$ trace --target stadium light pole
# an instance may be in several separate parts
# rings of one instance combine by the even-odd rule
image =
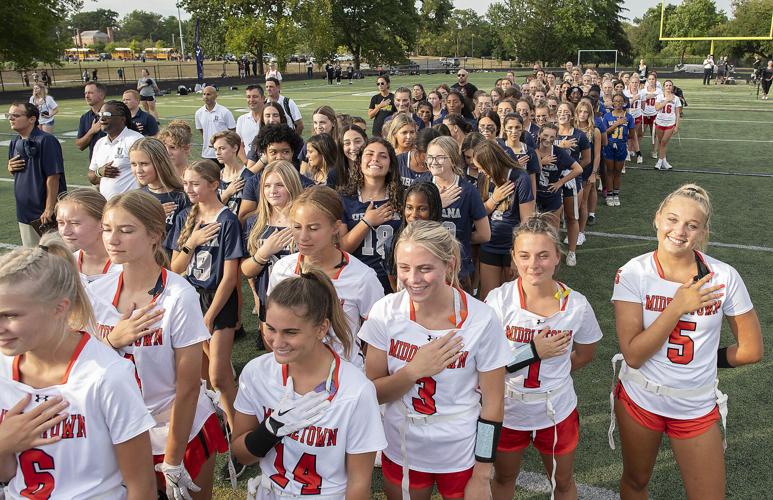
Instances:
[[[176,6],[178,11],[178,23],[179,35],[181,47],[181,52],[183,61],[185,61],[185,56],[186,58],[185,51],[184,40],[183,36],[181,18],[179,2]]]

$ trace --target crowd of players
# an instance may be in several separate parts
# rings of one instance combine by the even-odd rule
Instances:
[[[194,125],[175,119],[157,134],[137,131],[128,99],[105,101],[105,89],[91,82],[84,89],[90,109],[82,118],[77,145],[90,151],[89,179],[98,189],[68,189],[37,181],[43,200],[25,219],[52,218],[58,230],[2,257],[0,273],[0,477],[9,498],[211,498],[216,453],[228,453],[229,477],[244,465],[259,463],[261,475],[249,481],[249,495],[267,500],[295,497],[370,499],[373,464],[382,468],[386,498],[429,499],[435,486],[443,498],[512,499],[524,452],[532,443],[541,455],[556,498],[578,498],[573,471],[580,421],[571,373],[590,363],[603,333],[584,294],[555,279],[561,260],[573,267],[600,196],[609,207],[619,206],[625,161],[643,162],[642,145],[652,136],[657,169],[671,169],[666,157],[670,137],[678,132],[681,102],[670,80],[659,82],[655,73],[606,75],[568,65],[563,76],[536,69],[521,85],[510,72],[489,92],[476,89],[462,68],[455,84],[426,91],[421,84],[390,90],[390,77],[381,75],[367,114],[373,125],[323,105],[312,111],[313,135],[303,142],[301,113],[276,80],[246,87],[248,113],[236,120],[211,87],[204,88]],[[761,327],[742,279],[732,267],[705,254],[712,214],[709,194],[691,183],[669,194],[654,213],[658,249],[628,261],[611,278],[621,365],[611,396],[610,446],[618,424],[624,464],[619,493],[626,499],[645,498],[663,433],[670,438],[689,498],[724,498],[723,433],[728,398],[716,387],[717,370],[757,362],[763,354]],[[17,102],[8,113],[19,138],[11,143],[8,168],[20,180],[35,154],[28,139],[41,121],[38,106]],[[258,348],[271,351],[250,361],[236,378],[231,361],[234,339],[242,333],[242,282],[248,282],[259,321]],[[202,136],[201,160],[190,161],[194,127]],[[719,347],[724,317],[737,343]]]

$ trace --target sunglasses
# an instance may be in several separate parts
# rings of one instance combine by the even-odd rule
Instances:
[[[375,85],[380,86],[382,86],[386,85],[386,82],[379,82]]]
[[[457,77],[464,77],[468,75],[465,74],[459,73],[461,74],[457,74]]]
[[[114,115],[111,112],[107,111],[103,112],[96,113],[99,118],[110,118]]]

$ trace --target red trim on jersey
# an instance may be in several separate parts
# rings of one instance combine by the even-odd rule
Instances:
[[[561,312],[565,311],[568,304],[568,298],[570,290],[566,285],[561,282],[554,282],[557,283],[560,289],[560,294],[561,294],[559,299],[560,309]],[[522,284],[522,279],[520,276],[517,280],[517,285],[518,289],[519,299],[521,309],[528,310],[526,306],[526,299]]]
[[[350,261],[349,254],[343,251],[339,250],[342,255],[342,264],[339,268],[335,275],[330,280],[337,280],[340,276],[345,267],[349,264]],[[299,275],[301,270],[301,265],[303,261],[303,255],[299,253],[298,256],[296,265],[294,270],[294,274]]]
[[[455,328],[461,328],[468,316],[468,306],[465,292],[459,288],[453,287],[460,294],[461,306],[461,310],[459,316],[460,320],[457,324],[456,317],[456,310],[454,314],[448,317],[449,321],[453,324]],[[413,301],[409,298],[409,304],[410,308],[409,313],[409,320],[416,323],[415,314],[415,307]]]
[[[658,274],[661,279],[667,280],[664,274],[664,272],[657,256],[657,250],[654,250],[653,257]],[[694,251],[695,256],[705,265],[707,269],[711,272],[711,270],[708,265],[703,255],[699,251]]]
[[[59,384],[60,385],[67,383],[71,370],[84,347],[90,338],[89,334],[85,332],[78,332],[81,334],[81,338],[72,354],[64,374]],[[22,382],[21,378],[20,365],[22,359],[24,355],[22,354],[14,357],[12,365],[12,377],[14,381]]]
[[[117,308],[123,286],[124,273],[123,271],[119,274],[117,287],[112,301],[112,305]],[[166,286],[167,280],[167,273],[166,269],[162,267],[161,270],[162,290],[156,293],[152,298],[151,303],[154,303],[163,291]]]
[[[341,362],[339,355],[328,345],[326,343],[325,346],[331,353],[334,357],[334,361],[335,365],[332,378],[332,384],[336,389],[327,399],[331,402],[335,396],[338,392],[339,386],[339,377]],[[282,364],[282,382],[283,386],[286,386],[289,375],[289,364]]]
[[[82,273],[83,257],[83,250],[79,250],[78,258],[77,261],[77,265],[78,271]],[[101,274],[106,274],[110,268],[112,264],[110,259],[108,258],[104,266]]]

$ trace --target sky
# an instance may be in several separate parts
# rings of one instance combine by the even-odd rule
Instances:
[[[177,15],[176,2],[172,0],[134,0],[130,2],[123,0],[84,0],[84,10],[94,10],[98,8],[112,9],[122,16],[132,10],[144,10],[158,13],[164,15]],[[641,16],[650,7],[660,5],[661,0],[622,0],[623,6],[629,10],[623,14],[629,19]],[[454,0],[454,5],[458,8],[471,8],[484,15],[488,7],[495,0]],[[718,8],[730,15],[730,0],[715,0]],[[679,4],[681,0],[667,0],[668,3]],[[183,18],[189,17],[183,12]]]

